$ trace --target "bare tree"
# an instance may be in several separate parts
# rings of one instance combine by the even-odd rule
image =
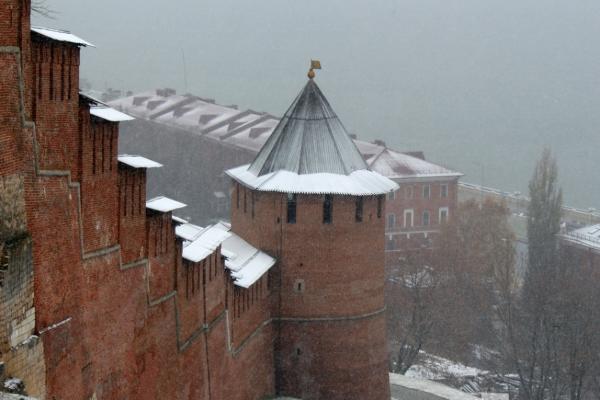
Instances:
[[[436,307],[437,279],[435,272],[429,265],[431,251],[426,249],[409,250],[399,264],[399,272],[395,278],[397,286],[396,294],[399,298],[402,305],[398,310],[396,323],[398,324],[400,341],[395,361],[392,367],[393,372],[404,374],[417,360],[420,352],[430,339],[438,317],[439,307]]]
[[[558,239],[562,193],[557,185],[557,164],[546,149],[537,165],[529,186],[531,201],[528,219],[529,259],[523,288],[516,290],[500,285],[501,300],[497,315],[504,325],[501,331],[502,351],[509,365],[517,372],[520,381],[519,398],[526,400],[562,399],[581,400],[592,390],[598,373],[598,364],[600,317],[599,312],[598,273],[590,264],[594,257],[581,257],[581,250],[558,245]]]

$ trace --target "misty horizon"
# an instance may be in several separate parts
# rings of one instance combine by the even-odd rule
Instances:
[[[214,99],[221,104],[234,104],[280,116],[305,82],[310,58],[320,59],[323,65],[316,78],[349,131],[366,140],[381,139],[397,150],[423,150],[429,160],[465,172],[464,181],[525,193],[534,164],[544,147],[550,147],[557,155],[561,185],[565,193],[565,204],[587,208],[600,206],[600,189],[589,186],[580,176],[595,167],[593,147],[599,143],[595,130],[600,118],[593,112],[600,107],[599,77],[600,51],[593,40],[600,32],[600,6],[597,2],[537,1],[463,1],[458,4],[436,1],[382,1],[369,4],[357,1],[301,2],[262,1],[249,3],[180,1],[175,4],[142,1],[89,3],[83,8],[73,0],[51,0],[46,3],[56,13],[55,20],[34,16],[34,24],[69,30],[98,46],[82,53],[82,76],[100,91],[109,87],[137,92],[163,87]]]

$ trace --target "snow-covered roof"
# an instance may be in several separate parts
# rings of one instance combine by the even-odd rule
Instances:
[[[563,235],[562,236],[566,241],[596,250],[600,250],[600,224],[595,224],[578,229],[574,230]]]
[[[303,89],[290,106],[250,166],[249,171],[259,176],[283,170],[294,172],[300,175],[304,174],[327,173],[346,175],[358,170],[367,170],[367,165],[336,114],[323,94],[313,79],[309,79]]]
[[[90,114],[96,117],[112,122],[116,122],[129,121],[135,119],[135,118],[128,115],[112,108],[103,106],[95,106],[90,108]]]
[[[186,221],[180,225],[176,226],[175,231],[177,236],[187,241],[192,241],[196,239],[205,228],[198,226],[194,224],[189,223]]]
[[[197,230],[198,226],[188,226],[192,224],[186,224],[176,227],[176,234],[180,237],[185,238],[190,238],[184,242],[182,254],[183,258],[192,262],[198,262],[204,259],[213,253],[218,246],[222,244],[224,240],[231,236],[231,233],[223,229],[219,226],[213,225],[203,229]]]
[[[421,179],[434,178],[436,179],[443,178],[455,179],[463,175],[459,172],[453,171],[439,165],[434,164],[422,159],[403,153],[398,152],[385,147],[382,151],[378,152],[367,159],[367,163],[371,169],[391,179],[399,180],[421,178]]]
[[[177,201],[164,196],[158,196],[146,202],[146,208],[161,212],[169,212],[181,208],[186,207],[186,204]]]
[[[358,170],[346,175],[331,173],[298,174],[294,172],[282,170],[266,174],[258,177],[248,169],[249,165],[245,165],[225,171],[229,176],[246,186],[258,191],[306,194],[331,194],[361,196],[385,194],[397,189],[398,185],[389,179],[375,172],[368,170]]]
[[[175,229],[177,236],[184,239],[182,255],[184,259],[194,262],[198,262],[209,256],[221,245],[221,254],[225,259],[225,267],[229,270],[235,285],[245,288],[249,287],[264,275],[275,263],[275,259],[251,245],[243,239],[230,231],[231,225],[225,222],[219,222],[205,228],[189,223],[178,225]]]
[[[159,89],[140,93],[108,102],[111,106],[137,117],[161,124],[178,128],[177,132],[183,130],[225,144],[257,153],[264,147],[280,122],[278,118],[263,112],[248,110],[238,110],[236,106],[227,106],[216,104],[214,100],[190,95],[177,95],[174,90]],[[453,179],[460,176],[461,174],[408,154],[399,160],[400,164],[404,163],[407,167],[401,174],[393,170],[404,170],[395,160],[390,167],[374,158],[388,148],[383,141],[368,142],[354,138],[352,141],[371,170],[396,180]],[[394,156],[404,154],[392,150]]]
[[[221,250],[222,254],[225,258],[225,266],[231,271],[231,275],[234,280],[234,284],[244,288],[248,288],[264,275],[276,262],[274,258],[254,247],[237,235],[231,233],[231,236],[222,243]],[[222,224],[216,224],[221,229],[229,229],[228,225]]]
[[[469,394],[440,383],[428,380],[408,377],[400,374],[390,373],[389,375],[392,388],[394,390],[394,385],[407,390],[410,392],[402,394],[408,398],[425,398],[438,400],[475,400],[479,398]],[[417,395],[413,394],[411,395],[410,391],[421,392]],[[431,395],[426,397],[425,395]]]
[[[124,154],[118,156],[118,161],[134,168],[153,168],[162,167],[162,164],[156,162],[142,156],[136,155],[130,155]]]
[[[56,41],[67,42],[83,46],[95,47],[93,44],[65,30],[60,30],[48,28],[37,26],[32,26],[31,31]]]
[[[172,216],[172,220],[176,222],[178,224],[184,224],[188,223],[188,221],[180,217],[173,215]]]

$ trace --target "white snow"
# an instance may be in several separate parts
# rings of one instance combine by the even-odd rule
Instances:
[[[5,380],[3,385],[5,389],[11,391],[15,391],[19,389],[23,384],[23,380],[16,378],[13,378]]]
[[[209,256],[221,245],[221,254],[225,259],[225,266],[230,272],[236,286],[248,288],[264,275],[275,263],[275,259],[251,245],[239,236],[230,231],[231,225],[225,222],[219,222],[205,228],[189,223],[182,224],[176,227],[176,235],[185,240],[183,244],[183,258],[193,262],[198,262]]]
[[[389,374],[390,380],[390,384],[417,391],[427,393],[445,400],[474,400],[478,398],[446,385],[428,380],[416,378],[405,375],[391,373]]]
[[[90,114],[96,117],[112,122],[118,122],[134,120],[135,118],[128,115],[112,108],[99,106],[95,106],[90,108]]]
[[[600,224],[597,224],[584,227],[567,233],[561,236],[565,239],[570,242],[594,249],[600,249]]]
[[[357,170],[348,175],[335,174],[331,173],[299,174],[293,172],[282,170],[260,176],[256,176],[248,170],[249,164],[225,171],[227,174],[244,185],[256,190],[270,192],[314,194],[331,194],[360,196],[385,194],[398,189],[398,185],[394,182],[376,172],[365,170]]]
[[[181,208],[186,207],[186,204],[177,201],[163,196],[158,196],[146,202],[146,208],[161,212],[167,212],[175,210]]]
[[[162,164],[156,162],[142,156],[136,155],[130,155],[124,154],[118,156],[118,161],[134,168],[153,168],[162,167]]]
[[[199,262],[213,253],[218,246],[222,244],[224,240],[231,236],[231,233],[213,225],[202,230],[194,235],[193,232],[194,228],[190,228],[189,223],[176,228],[176,232],[178,228],[179,230],[178,236],[182,234],[193,235],[192,239],[184,244],[183,251],[183,258],[193,262]]]
[[[428,178],[433,179],[446,178],[450,179],[462,176],[462,174],[448,169],[413,156],[395,151],[385,147],[383,150],[367,159],[367,163],[371,169],[391,179],[399,180],[403,179]]]
[[[486,371],[471,367],[466,366],[460,363],[452,361],[448,359],[421,351],[420,354],[419,364],[411,366],[405,375],[408,377],[434,380],[443,379],[450,377],[470,377],[488,373]]]
[[[31,29],[32,31],[49,38],[55,40],[59,41],[72,43],[84,46],[95,47],[94,45],[71,33],[69,31],[46,28],[38,26],[32,26]]]

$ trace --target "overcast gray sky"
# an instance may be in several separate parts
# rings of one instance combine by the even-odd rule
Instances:
[[[481,182],[507,190],[525,190],[534,162],[546,144],[558,154],[559,167],[567,202],[580,207],[600,207],[600,188],[594,176],[598,163],[600,108],[600,0],[260,0],[178,1],[138,0],[116,1],[48,0],[48,5],[58,13],[55,20],[34,19],[40,25],[68,29],[99,46],[83,50],[82,73],[98,89],[113,87],[137,91],[167,86],[184,91],[182,50],[186,57],[188,92],[215,99],[222,104],[233,104],[281,115],[303,85],[310,58],[320,58],[324,67],[316,79],[349,130],[366,139],[383,138],[390,146],[405,150],[424,150],[429,159],[466,172],[465,181]]]

